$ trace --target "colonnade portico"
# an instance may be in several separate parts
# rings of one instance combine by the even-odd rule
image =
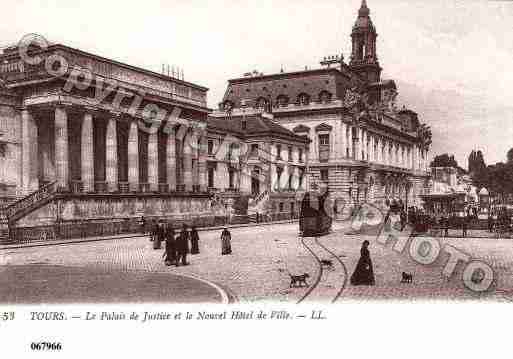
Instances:
[[[21,169],[22,189],[25,195],[31,193],[46,183],[55,181],[60,191],[91,193],[166,192],[183,191],[206,192],[206,149],[201,146],[206,146],[206,133],[194,133],[185,125],[168,125],[165,121],[159,128],[147,126],[142,120],[127,116],[126,114],[103,111],[94,108],[74,106],[64,103],[59,103],[48,107],[26,107],[21,110],[22,149],[23,148]]]

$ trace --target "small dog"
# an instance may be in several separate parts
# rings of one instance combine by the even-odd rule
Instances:
[[[413,279],[413,274],[404,272],[402,272],[402,278],[401,283],[412,283]]]
[[[309,274],[307,273],[305,273],[301,275],[293,275],[289,273],[291,280],[289,288],[296,287],[300,287],[304,286],[301,284],[304,284],[307,288],[308,284],[306,281],[307,278],[309,278]]]
[[[332,260],[325,259],[321,259],[321,266],[332,268],[333,267],[333,263]]]

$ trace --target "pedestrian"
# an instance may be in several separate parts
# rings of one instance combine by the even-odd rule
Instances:
[[[463,237],[467,237],[468,222],[469,216],[464,215],[462,219],[462,235]]]
[[[190,236],[191,247],[190,251],[191,255],[194,254],[198,254],[200,253],[199,248],[199,235],[195,226],[193,226],[191,227]]]
[[[150,241],[154,241],[155,240],[157,236],[158,224],[153,218],[150,222],[149,227]]]
[[[400,212],[400,217],[401,229],[402,232],[406,225],[406,222],[407,218],[406,213],[404,209],[403,208]]]
[[[444,214],[443,213],[441,220],[442,227],[444,231],[444,237],[448,237],[449,223],[449,218]]]
[[[176,256],[176,247],[175,232],[173,227],[169,224],[168,223],[166,230],[166,241],[165,250],[163,256],[166,265],[169,266],[173,264],[176,264],[177,259]]]
[[[146,235],[147,233],[147,225],[146,220],[144,216],[142,216],[141,219],[140,224],[141,222],[141,233],[142,231],[143,235]]]
[[[370,253],[368,249],[370,243],[367,239],[362,243],[361,252],[360,250],[361,255],[354,272],[351,277],[350,281],[352,285],[375,285],[375,280],[373,270],[372,262],[370,257]]]
[[[222,255],[227,255],[232,253],[231,244],[231,234],[225,226],[221,235]]]
[[[187,260],[188,247],[189,233],[186,224],[183,224],[181,232],[178,237],[176,244],[177,253],[176,266],[179,266],[180,261],[182,265],[188,265]]]
[[[162,221],[159,221],[156,228],[156,231],[153,243],[153,249],[159,249],[161,248],[161,244],[165,239],[165,230],[164,225]]]

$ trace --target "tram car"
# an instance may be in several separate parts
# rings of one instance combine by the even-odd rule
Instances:
[[[316,205],[312,206],[312,200],[310,193],[306,193],[302,201],[299,222],[299,227],[300,235],[304,237],[316,237],[325,235],[330,233],[332,225],[332,218],[326,213],[324,204],[328,195],[327,191],[326,193],[318,197]]]

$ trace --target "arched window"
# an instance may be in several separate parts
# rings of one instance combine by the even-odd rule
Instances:
[[[327,103],[331,102],[332,96],[332,94],[330,92],[326,91],[322,91],[319,95],[319,102],[322,103]]]
[[[289,104],[289,100],[288,96],[284,95],[279,95],[276,100],[277,105],[281,107],[287,106]]]
[[[302,93],[298,95],[297,102],[300,105],[308,105],[310,102],[310,97],[309,95],[305,93]]]

